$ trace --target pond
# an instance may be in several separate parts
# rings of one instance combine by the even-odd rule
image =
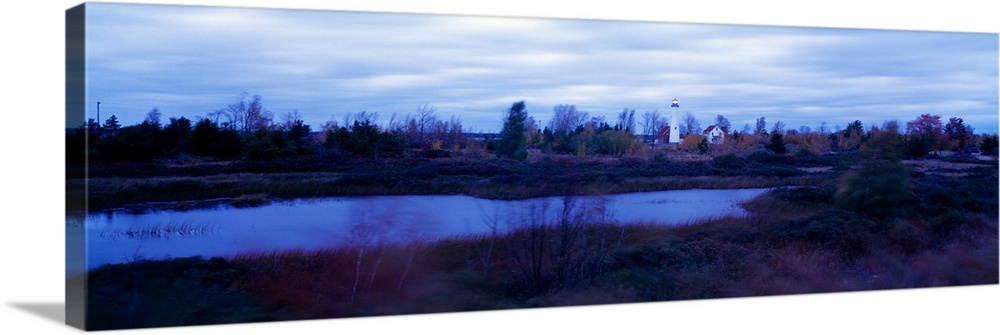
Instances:
[[[738,205],[763,193],[769,189],[727,189],[723,190],[684,190],[620,194],[600,196],[552,197],[510,201],[490,200],[461,195],[427,195],[340,197],[276,201],[260,207],[240,208],[222,204],[211,207],[182,211],[149,211],[138,213],[121,209],[67,217],[67,239],[87,239],[86,269],[92,269],[107,264],[127,262],[138,259],[158,259],[201,255],[207,257],[299,249],[308,250],[366,244],[440,240],[447,238],[490,233],[494,227],[499,233],[527,225],[554,222],[567,207],[569,215],[585,217],[589,222],[643,223],[672,225],[695,222],[718,217],[747,215]],[[70,262],[83,260],[81,255],[67,255]]]

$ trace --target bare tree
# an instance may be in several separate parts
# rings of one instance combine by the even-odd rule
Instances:
[[[680,128],[680,135],[683,137],[693,133],[697,134],[701,130],[699,121],[688,111],[683,117],[681,121]]]
[[[462,143],[466,142],[465,141],[465,137],[463,133],[462,124],[460,118],[456,116],[452,116],[449,121],[449,127],[447,128],[448,136],[448,141],[451,145],[452,149],[456,150],[461,149]]]
[[[422,104],[417,108],[416,113],[416,122],[419,133],[419,143],[424,145],[425,141],[425,133],[430,126],[436,121],[436,116],[433,114],[436,112],[436,108],[432,106],[426,104]]]
[[[731,129],[731,124],[729,120],[725,116],[721,115],[717,115],[715,121],[715,123],[716,127],[720,128],[723,132],[728,134]]]
[[[375,124],[378,118],[378,112],[373,112],[361,111],[353,114],[353,122],[373,124]],[[347,122],[345,119],[345,127],[352,122]],[[346,120],[350,120],[349,118]]]
[[[161,123],[161,114],[160,110],[156,107],[153,107],[147,114],[145,118],[145,122],[155,126],[159,127]]]
[[[754,131],[755,136],[756,135],[765,135],[766,133],[766,121],[765,117],[762,116],[756,120],[756,127]]]
[[[299,110],[292,110],[281,115],[281,123],[279,126],[281,129],[286,131],[290,129],[298,122],[302,121],[302,119],[298,111]]]
[[[618,114],[618,124],[621,129],[631,133],[635,130],[635,111],[625,108],[622,112]]]
[[[230,121],[230,126],[235,129],[241,131],[246,131],[247,117],[247,110],[248,108],[246,100],[248,93],[243,91],[240,95],[237,101],[227,106],[224,112],[228,117]]]
[[[405,129],[405,122],[406,122],[405,118],[399,118],[395,112],[391,114],[390,119],[387,126],[387,131],[394,131],[403,132]]]
[[[254,95],[251,100],[247,105],[246,116],[245,132],[250,132],[258,130],[269,129],[273,120],[272,113],[264,108],[262,103],[262,99],[260,95]]]
[[[576,130],[576,128],[584,124],[588,118],[587,113],[578,111],[574,105],[561,104],[553,107],[553,115],[549,125],[550,130],[555,134],[567,135]]]
[[[529,147],[533,146],[536,143],[541,141],[541,134],[540,123],[530,114],[524,121],[525,136],[526,142]]]
[[[542,294],[551,289],[571,288],[585,283],[587,279],[603,271],[604,265],[610,252],[622,243],[625,231],[610,221],[606,199],[598,199],[589,201],[567,194],[562,198],[561,207],[555,207],[548,200],[530,205],[525,211],[511,218],[513,227],[521,227],[512,233],[512,239],[505,239],[503,247],[512,259],[511,269],[519,278],[524,285],[524,289],[536,295]]]
[[[661,115],[658,110],[644,112],[642,116],[642,121],[640,121],[640,124],[643,128],[643,135],[650,136],[654,135],[665,125],[666,121]]]
[[[781,121],[777,121],[773,126],[771,132],[772,133],[784,133],[785,131],[785,123]]]
[[[263,129],[268,129],[271,125],[273,118],[272,113],[264,108],[262,103],[262,99],[260,95],[254,95],[248,99],[249,93],[243,92],[236,101],[230,104],[226,107],[209,114],[217,122],[222,118],[226,119],[225,125],[231,128],[245,133]]]

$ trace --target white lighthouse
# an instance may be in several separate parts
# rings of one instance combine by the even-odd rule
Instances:
[[[669,134],[669,138],[668,143],[680,143],[679,129],[679,125],[677,113],[679,106],[678,100],[675,97],[672,102],[671,109],[672,110],[671,114]]]

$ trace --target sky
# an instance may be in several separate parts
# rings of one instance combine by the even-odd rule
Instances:
[[[264,107],[278,119],[293,111],[316,130],[322,123],[362,111],[377,113],[380,124],[415,112],[422,105],[434,106],[438,119],[458,118],[469,132],[498,132],[506,112],[514,102],[525,101],[529,114],[545,126],[556,104],[573,104],[581,111],[613,121],[623,109],[635,110],[637,115],[654,110],[669,116],[673,97],[680,101],[679,115],[690,113],[706,128],[719,115],[726,116],[737,130],[763,116],[770,127],[779,120],[790,129],[819,129],[824,121],[830,130],[858,119],[868,127],[889,120],[904,122],[925,114],[962,118],[979,133],[996,133],[998,120],[998,38],[996,33],[973,33],[591,20],[222,7],[91,3],[87,13],[87,116],[96,119],[99,100],[102,120],[114,114],[123,125],[138,124],[153,107],[160,109],[164,122],[171,117],[201,118],[238,100],[242,92],[261,96]]]

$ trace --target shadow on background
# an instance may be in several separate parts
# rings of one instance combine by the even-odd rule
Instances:
[[[61,303],[10,303],[11,306],[34,314],[41,317],[60,324],[65,324],[65,304]]]

